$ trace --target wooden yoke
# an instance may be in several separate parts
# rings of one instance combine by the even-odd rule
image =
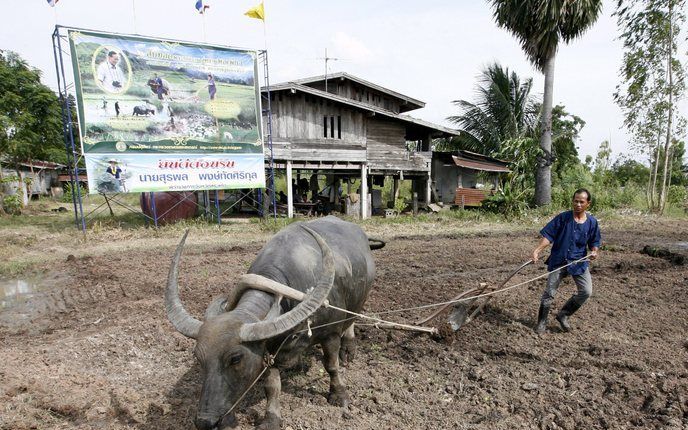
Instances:
[[[257,274],[243,274],[236,287],[228,294],[225,309],[230,310],[234,308],[245,291],[249,289],[254,289],[274,294],[276,296],[281,296],[300,301],[304,301],[307,295],[302,292],[283,284]],[[324,305],[329,307],[329,302],[325,299]]]

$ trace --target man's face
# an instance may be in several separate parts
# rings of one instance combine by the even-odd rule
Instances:
[[[574,197],[572,201],[572,205],[574,213],[579,214],[585,212],[588,208],[590,204],[587,193],[583,192],[584,193],[579,193],[574,195]]]
[[[119,62],[119,55],[115,53],[115,54],[112,55],[108,57],[108,60],[111,65],[114,66]]]

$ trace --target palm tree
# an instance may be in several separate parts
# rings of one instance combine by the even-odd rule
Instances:
[[[552,101],[555,56],[561,39],[565,44],[580,36],[597,20],[602,8],[602,0],[490,0],[494,10],[494,18],[499,26],[507,29],[518,39],[530,62],[545,75],[540,144],[543,154],[538,163],[536,178],[535,202],[539,206],[549,204],[551,200],[551,167],[553,160],[551,149]]]
[[[474,102],[463,100],[456,100],[451,103],[461,108],[462,114],[448,117],[448,120],[458,125],[462,132],[455,142],[459,148],[492,155],[499,151],[502,143],[507,140],[522,137],[533,132],[536,121],[538,108],[531,97],[532,79],[528,78],[522,81],[515,72],[511,72],[497,63],[493,63],[485,68],[481,73]]]

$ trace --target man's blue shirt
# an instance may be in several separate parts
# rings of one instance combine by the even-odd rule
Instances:
[[[598,222],[592,215],[588,214],[585,223],[578,223],[574,220],[573,211],[565,211],[554,217],[539,233],[553,244],[548,263],[548,271],[551,271],[568,263],[584,257],[588,248],[599,247],[601,242],[601,237]],[[588,260],[569,266],[567,272],[572,275],[581,275],[588,267]]]

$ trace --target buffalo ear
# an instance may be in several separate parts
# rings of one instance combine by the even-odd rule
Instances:
[[[221,296],[215,298],[208,306],[205,313],[205,321],[211,318],[222,314],[228,311],[227,306],[227,296]]]

